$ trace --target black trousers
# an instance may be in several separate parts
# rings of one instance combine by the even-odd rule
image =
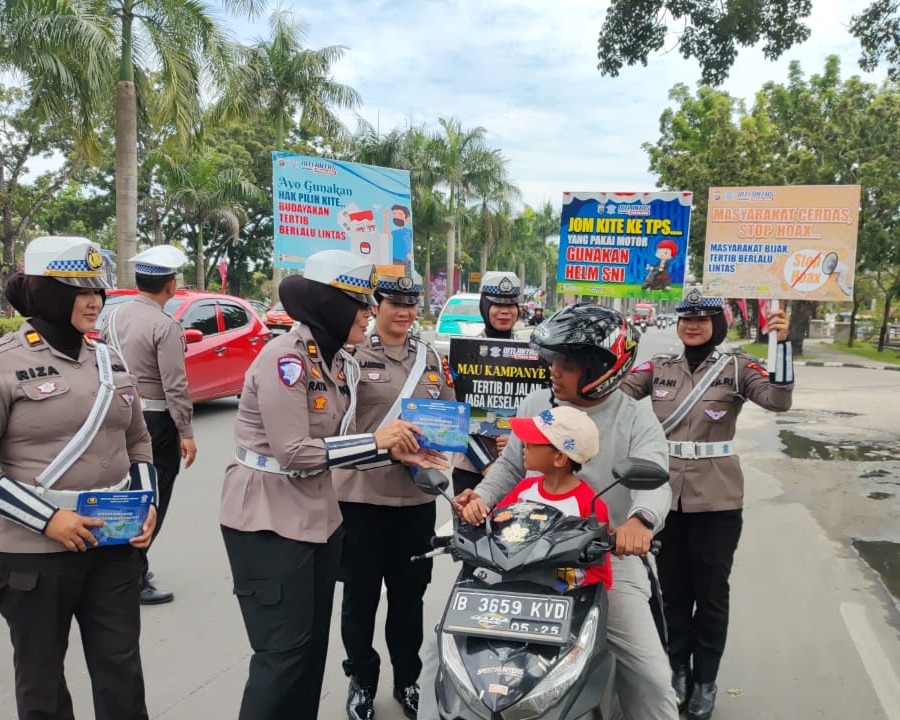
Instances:
[[[423,639],[423,596],[431,579],[432,563],[431,559],[412,563],[409,557],[429,551],[436,519],[435,502],[415,506],[393,507],[356,503],[341,503],[345,534],[341,571],[344,587],[341,620],[342,637],[347,658],[344,662],[344,670],[361,684],[373,688],[378,686],[380,658],[373,646],[376,615],[384,582],[387,594],[387,611],[385,637],[393,670],[394,687],[401,688],[416,682],[422,669],[419,653]]]
[[[16,699],[19,720],[75,720],[72,703],[64,675],[64,664],[73,616],[79,624],[84,654],[91,681],[95,720],[148,720],[139,647],[140,625],[140,552],[128,545],[94,549],[83,553],[21,554],[0,553],[0,613],[8,623],[14,653]]]
[[[458,468],[454,468],[452,472],[453,490],[456,496],[466,489],[474,489],[476,485],[480,483],[483,478],[480,473]]]
[[[325,544],[301,542],[284,538],[270,531],[245,532],[223,527],[222,532],[234,579],[234,592],[238,599],[250,643],[253,650],[238,720],[313,720],[317,718],[325,665],[336,575],[340,557],[341,530],[336,531]]]
[[[169,412],[155,412],[145,411],[143,414],[151,437],[153,460],[157,475],[157,521],[153,536],[154,541],[159,534],[172,498],[175,481],[180,468],[181,458],[180,434]],[[148,550],[142,551],[142,577],[146,578],[149,571]]]
[[[657,561],[669,638],[669,657],[673,667],[693,664],[693,678],[699,682],[715,681],[726,643],[729,609],[729,578],[742,527],[742,510],[723,511],[692,513],[673,511],[667,516],[665,527],[659,535],[662,545]]]

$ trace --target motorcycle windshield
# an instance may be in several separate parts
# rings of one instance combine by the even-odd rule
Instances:
[[[531,502],[519,502],[496,510],[492,517],[491,540],[494,547],[509,557],[532,547],[548,529],[565,516],[560,510],[543,504]]]

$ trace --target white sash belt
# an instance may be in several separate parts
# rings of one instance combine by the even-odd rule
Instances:
[[[83,492],[91,493],[104,492],[116,492],[129,489],[130,481],[130,474],[117,484],[113,486],[80,491],[74,491],[46,489],[41,485],[35,486],[22,483],[18,483],[21,487],[34,494],[42,498],[46,501],[60,508],[65,509],[76,510],[79,497]]]
[[[141,407],[143,411],[160,412],[168,411],[168,406],[165,400],[141,398]]]
[[[324,472],[325,468],[317,470],[306,471],[294,470],[286,470],[280,466],[276,458],[259,454],[242,446],[238,445],[235,452],[235,459],[241,464],[247,467],[255,470],[284,475],[293,478],[305,478],[315,476]]]
[[[675,441],[668,441],[669,453],[670,456],[686,459],[702,459],[729,456],[735,454],[732,441],[699,443]]]

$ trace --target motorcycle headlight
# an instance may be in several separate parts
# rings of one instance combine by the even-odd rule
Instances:
[[[599,620],[599,608],[595,607],[589,611],[575,644],[572,648],[537,685],[534,690],[519,702],[501,713],[503,720],[530,720],[541,717],[560,700],[582,674],[589,659],[595,643]]]
[[[478,713],[478,717],[489,719],[491,714],[487,707],[482,703],[480,697],[476,694],[460,656],[455,637],[447,633],[441,633],[441,661],[455,691],[462,701],[473,711]]]

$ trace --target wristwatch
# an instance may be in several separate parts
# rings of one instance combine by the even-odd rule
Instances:
[[[630,518],[637,518],[647,529],[652,531],[655,529],[656,519],[655,515],[646,509],[638,509],[628,517]]]

